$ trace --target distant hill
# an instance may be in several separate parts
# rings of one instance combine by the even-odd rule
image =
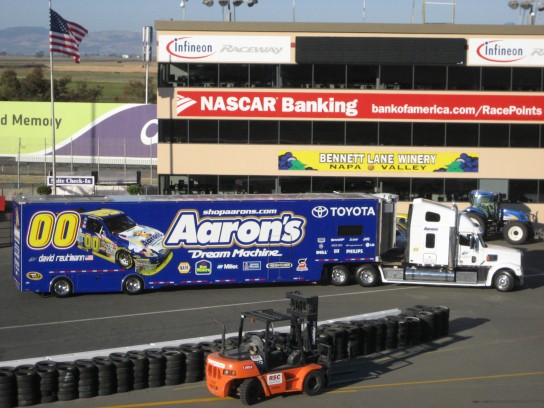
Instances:
[[[142,51],[142,44],[141,33],[122,31],[102,31],[98,32],[89,32],[79,47],[81,55],[97,55],[104,56],[128,54],[132,56],[141,55]],[[14,27],[0,30],[0,53],[4,53],[10,55],[34,55],[39,52],[43,52],[46,56],[49,52],[49,30],[41,27]]]

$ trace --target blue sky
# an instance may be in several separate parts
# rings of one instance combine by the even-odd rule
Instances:
[[[293,21],[293,4],[297,22],[355,22],[382,23],[422,23],[423,0],[260,0],[254,7],[248,7],[244,0],[244,4],[236,8],[236,21]],[[143,26],[153,25],[155,20],[181,20],[184,14],[179,0],[52,0],[52,8],[61,14],[64,18],[81,24],[91,31],[120,30],[140,32]],[[507,6],[508,0],[456,0],[455,17],[455,24],[520,24],[522,15],[521,10],[512,10]],[[48,0],[0,0],[0,29],[18,26],[35,26],[48,27]],[[221,21],[223,14],[217,0],[212,7],[206,7],[201,0],[187,0],[185,11],[185,20],[196,21]],[[432,5],[428,1],[426,17],[427,23],[443,23],[452,21],[452,7],[448,5]],[[538,12],[537,17],[537,25],[544,25],[544,12]],[[451,2],[455,0],[432,0],[432,3],[443,2]]]

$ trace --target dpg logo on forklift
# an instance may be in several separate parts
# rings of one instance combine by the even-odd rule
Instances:
[[[163,246],[167,248],[174,248],[229,247],[236,245],[244,247],[278,245],[292,246],[301,242],[305,235],[306,218],[297,215],[292,212],[288,211],[272,216],[257,217],[253,216],[245,217],[208,217],[200,218],[199,210],[180,210],[176,215],[163,240]]]

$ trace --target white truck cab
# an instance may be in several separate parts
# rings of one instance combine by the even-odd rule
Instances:
[[[436,285],[495,287],[498,291],[510,291],[523,283],[522,254],[520,250],[485,243],[482,238],[481,227],[473,222],[466,214],[459,212],[455,205],[451,207],[425,199],[415,199],[410,207],[408,219],[408,236],[403,260],[392,262],[384,261],[380,268],[382,282]]]

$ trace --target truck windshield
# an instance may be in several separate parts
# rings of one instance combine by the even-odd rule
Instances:
[[[109,231],[113,234],[117,234],[135,227],[137,224],[129,217],[125,214],[119,214],[119,215],[106,219],[104,222]]]

